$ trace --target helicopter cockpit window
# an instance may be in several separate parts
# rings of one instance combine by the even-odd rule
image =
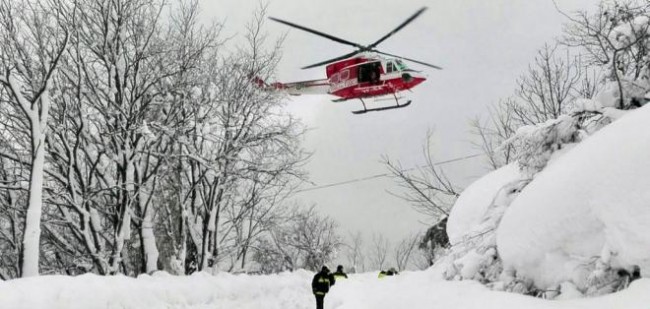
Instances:
[[[405,63],[400,60],[395,60],[397,69],[400,71],[404,71],[404,70],[408,69],[408,68]]]

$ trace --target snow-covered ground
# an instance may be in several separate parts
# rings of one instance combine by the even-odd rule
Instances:
[[[100,309],[104,308],[127,309],[179,308],[214,309],[304,309],[316,307],[309,285],[313,274],[305,271],[266,276],[236,275],[221,273],[215,276],[200,274],[184,277],[171,276],[160,273],[154,276],[141,276],[136,279],[122,276],[106,277],[87,275],[77,277],[49,276],[14,280],[0,283],[0,308],[25,309],[53,308],[70,309]],[[335,309],[458,308],[500,308],[583,308],[587,309],[612,308],[647,308],[650,301],[650,279],[643,279],[633,282],[630,288],[621,292],[601,297],[559,301],[542,299],[510,293],[492,291],[474,281],[444,281],[432,270],[419,272],[406,272],[394,277],[378,279],[375,273],[353,275],[347,280],[337,282],[326,299],[325,308]]]

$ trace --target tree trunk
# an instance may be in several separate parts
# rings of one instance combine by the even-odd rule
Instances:
[[[42,208],[42,200],[43,178],[45,146],[45,134],[41,130],[40,122],[36,117],[32,117],[32,151],[33,157],[30,175],[29,204],[27,211],[23,238],[22,265],[22,277],[30,277],[39,275],[39,249],[41,229],[40,227]]]
[[[153,219],[154,215],[152,205],[144,205],[147,203],[141,193],[141,196],[138,198],[143,216],[142,222],[140,228],[140,233],[143,251],[143,256],[145,264],[145,269],[146,273],[151,273],[158,270],[158,262],[159,252],[156,245],[156,241],[154,231],[154,224]]]

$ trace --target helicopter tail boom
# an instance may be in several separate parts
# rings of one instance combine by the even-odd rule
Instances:
[[[317,94],[328,94],[330,86],[328,79],[322,79],[314,80],[302,81],[287,83],[275,82],[268,85],[265,81],[258,77],[255,77],[253,81],[256,85],[264,89],[284,91],[290,95]]]

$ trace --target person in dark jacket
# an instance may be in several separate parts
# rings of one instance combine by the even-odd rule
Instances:
[[[634,265],[633,268],[633,270],[630,278],[630,282],[641,278],[640,268],[638,265]]]
[[[342,265],[338,265],[337,268],[337,270],[333,275],[335,279],[335,280],[339,280],[344,278],[347,279],[348,277],[346,273],[345,273]]]
[[[323,309],[325,295],[329,292],[330,287],[334,285],[335,281],[334,277],[326,266],[323,266],[320,272],[315,275],[312,281],[312,291],[315,296],[316,300],[317,309]]]

